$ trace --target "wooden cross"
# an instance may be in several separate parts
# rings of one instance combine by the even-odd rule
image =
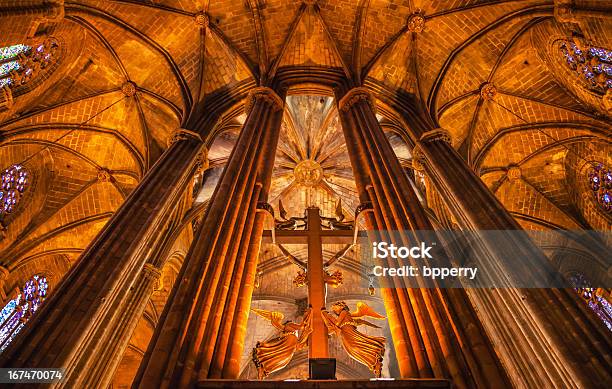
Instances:
[[[274,230],[276,244],[307,244],[308,248],[307,275],[308,299],[313,311],[312,319],[313,331],[310,336],[309,343],[309,358],[329,358],[328,335],[327,328],[319,313],[326,303],[326,277],[325,268],[331,263],[323,261],[323,244],[341,244],[352,245],[354,240],[354,232],[350,230],[330,230],[322,228],[322,218],[318,207],[308,207],[306,213],[307,224],[305,230]],[[272,231],[266,230],[263,236],[263,242],[272,243]]]

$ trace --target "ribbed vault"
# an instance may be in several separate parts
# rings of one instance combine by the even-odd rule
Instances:
[[[526,229],[611,229],[611,218],[596,206],[585,183],[592,160],[612,166],[610,113],[601,106],[601,98],[567,85],[570,74],[558,64],[552,42],[580,33],[584,40],[612,50],[612,19],[585,17],[578,25],[555,19],[553,0],[451,0],[325,0],[302,2],[291,0],[195,0],[115,1],[80,0],[65,2],[65,17],[48,31],[65,50],[57,70],[27,93],[16,98],[12,107],[0,113],[0,168],[23,162],[35,179],[22,207],[3,221],[7,228],[0,242],[0,263],[10,271],[4,292],[23,282],[33,272],[48,270],[59,280],[166,149],[175,128],[201,125],[195,118],[219,109],[221,118],[211,132],[203,135],[209,150],[209,170],[204,173],[204,189],[196,199],[199,215],[188,214],[194,199],[187,193],[170,228],[179,237],[167,256],[187,253],[191,238],[191,221],[197,220],[229,156],[245,117],[242,101],[251,87],[269,82],[276,75],[294,72],[312,84],[298,92],[289,92],[269,201],[276,207],[281,199],[291,216],[302,212],[305,206],[315,203],[331,215],[339,198],[349,216],[359,203],[335,102],[312,74],[338,73],[355,85],[363,84],[374,92],[378,105],[378,117],[404,167],[411,167],[411,146],[416,142],[407,124],[411,115],[420,115],[451,132],[453,146]],[[315,186],[307,187],[295,181],[295,166],[309,159],[319,164],[323,175]],[[22,28],[13,18],[0,27],[1,46],[19,43],[11,41]],[[159,314],[166,297],[158,297],[148,311],[149,319]],[[491,100],[480,92],[489,83],[497,92]],[[125,368],[134,369],[139,357],[131,357]],[[128,383],[131,377],[118,377],[117,385]],[[147,343],[141,340],[133,342],[136,349]],[[422,26],[415,22],[414,15],[422,17]],[[514,167],[521,175],[510,177]]]

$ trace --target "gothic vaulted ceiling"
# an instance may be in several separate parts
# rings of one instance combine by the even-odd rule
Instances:
[[[451,132],[453,145],[513,214],[527,228],[583,228],[610,229],[611,219],[592,201],[586,181],[591,160],[612,166],[610,114],[599,99],[571,79],[577,74],[567,71],[555,44],[576,34],[594,46],[612,48],[612,19],[584,17],[579,20],[565,20],[556,15],[553,0],[305,0],[113,0],[64,1],[65,16],[48,28],[61,47],[57,68],[28,93],[16,97],[13,106],[0,114],[0,168],[23,162],[34,178],[22,206],[4,221],[8,226],[0,242],[0,262],[12,272],[8,288],[19,285],[39,267],[54,268],[57,281],[129,194],[167,146],[173,130],[186,125],[192,112],[205,112],[219,100],[228,101],[225,116],[207,138],[211,162],[209,187],[220,173],[244,120],[241,99],[249,89],[288,69],[330,68],[371,89],[377,97],[381,122],[402,162],[409,167],[411,141],[402,113],[393,110],[405,96],[418,103],[433,122]],[[311,79],[312,85],[292,91],[288,98],[270,198],[295,204],[294,214],[316,198],[327,200],[330,212],[339,197],[349,213],[358,203],[332,93],[316,86],[317,79]],[[322,168],[316,184],[307,187],[296,181],[296,166],[307,160]],[[25,27],[13,18],[0,26],[1,47],[21,43],[9,40]],[[174,251],[186,252],[190,237],[182,236]],[[601,5],[599,1],[578,0],[573,3],[594,9]],[[186,196],[185,207],[190,207],[190,196]]]
[[[20,266],[50,250],[72,258],[88,243],[165,149],[173,129],[186,124],[189,114],[210,105],[214,96],[243,96],[246,90],[289,68],[320,67],[336,69],[373,90],[381,107],[381,120],[402,159],[410,159],[403,116],[389,108],[404,95],[412,96],[423,105],[432,120],[451,132],[454,145],[522,223],[531,228],[609,228],[610,221],[589,198],[584,180],[589,166],[586,161],[597,160],[611,165],[609,116],[596,99],[568,85],[569,76],[552,44],[578,30],[585,40],[601,47],[612,47],[610,19],[585,19],[575,23],[560,23],[551,0],[495,1],[473,0],[440,1],[418,0],[326,0],[302,2],[293,0],[197,1],[105,1],[65,1],[65,16],[48,30],[60,43],[59,67],[29,93],[19,96],[10,110],[0,113],[1,133],[0,157],[3,165],[25,161],[35,178],[28,210],[15,213],[1,243],[2,263]],[[272,192],[274,199],[291,189],[295,164],[311,157],[324,168],[321,188],[342,195],[348,207],[354,194],[348,161],[339,140],[340,131],[329,94],[301,99],[290,96]],[[216,158],[221,168],[240,126],[241,104],[236,100],[227,120],[207,140],[208,145],[223,144]],[[481,93],[482,85],[492,83],[496,92],[493,100]],[[304,114],[323,100],[321,115],[314,118]],[[62,238],[79,230],[83,241]],[[2,29],[23,29],[6,22]],[[577,1],[586,6],[597,7],[597,2]],[[514,166],[521,174],[507,175]]]

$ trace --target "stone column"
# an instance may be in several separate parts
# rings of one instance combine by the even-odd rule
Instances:
[[[242,275],[232,282],[231,297],[229,307],[235,307],[224,320],[223,325],[218,337],[220,341],[215,347],[215,353],[208,377],[213,378],[238,378],[240,371],[240,364],[243,351],[248,320],[255,283],[259,255],[265,220],[268,214],[272,209],[267,202],[269,189],[271,182],[275,158],[275,152],[270,151],[266,154],[261,168],[258,173],[258,181],[261,185],[262,189],[260,193],[253,228],[247,244],[241,246],[242,261],[246,261]],[[276,150],[278,141],[278,134],[275,138],[271,138],[265,150]]]
[[[231,329],[241,325],[245,318],[235,309],[243,289],[253,291],[244,285],[252,282],[255,270],[253,263],[257,254],[254,249],[259,246],[263,224],[257,212],[257,204],[266,197],[272,172],[271,165],[274,159],[283,113],[284,102],[273,90],[263,87],[254,88],[248,98],[246,108],[249,114],[218,185],[211,199],[209,208],[192,246],[187,256],[134,383],[133,388],[160,388],[193,387],[198,380],[221,376],[227,358],[234,358],[237,351],[232,345],[243,340],[231,338]],[[241,300],[250,299],[250,295],[243,295]]]
[[[498,351],[515,385],[525,387],[595,387],[608,380],[612,361],[612,341],[608,333],[572,290],[499,288],[495,289],[470,289],[469,293],[490,336],[494,339]],[[506,235],[496,234],[495,239],[483,235],[481,245],[472,245],[476,256],[491,269],[491,275],[502,279],[508,271],[508,253],[512,253],[514,274],[517,267],[523,268],[524,274],[538,274],[549,262],[538,247],[533,244],[515,220],[451,145],[449,133],[442,129],[428,130],[415,121],[411,123],[413,136],[419,140],[413,152],[416,166],[420,165],[446,202],[461,228],[470,231],[513,230]]]
[[[181,129],[176,131],[172,145],[168,148],[73,266],[22,332],[0,356],[0,367],[62,367],[66,369],[64,379],[55,387],[83,387],[83,383],[99,371],[96,367],[99,361],[103,361],[116,326],[121,325],[124,312],[132,300],[131,295],[150,253],[164,226],[190,182],[203,143],[199,135],[191,131]]]
[[[509,388],[509,382],[497,359],[489,341],[481,330],[474,311],[462,289],[417,288],[406,288],[405,284],[397,280],[394,288],[381,288],[401,374],[404,378],[450,378],[457,388],[488,387]],[[413,231],[411,236],[402,238],[402,243],[415,239],[419,240],[419,231],[429,231],[433,229],[395,154],[376,118],[373,98],[365,88],[354,88],[343,95],[338,91],[340,117],[360,198],[365,208],[372,208],[366,217],[367,228],[372,231],[389,230]]]

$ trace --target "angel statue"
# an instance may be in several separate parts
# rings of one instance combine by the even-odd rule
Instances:
[[[367,316],[377,319],[384,319],[385,317],[377,313],[370,307],[362,302],[358,302],[356,312],[350,312],[348,305],[343,300],[332,305],[331,308],[335,316],[323,309],[321,312],[323,319],[330,333],[335,334],[340,338],[344,349],[352,358],[365,365],[373,372],[376,377],[381,378],[382,365],[385,349],[386,337],[370,336],[362,333],[357,330],[357,326],[362,325],[366,325],[376,328],[380,327],[361,318]]]
[[[309,336],[312,331],[311,312],[310,305],[304,314],[300,324],[288,320],[283,322],[284,316],[281,312],[276,312],[257,309],[251,309],[254,313],[267,320],[280,331],[278,336],[268,341],[258,342],[252,352],[252,359],[258,371],[258,378],[263,379],[270,374],[283,368],[290,362],[295,352],[306,346]]]

